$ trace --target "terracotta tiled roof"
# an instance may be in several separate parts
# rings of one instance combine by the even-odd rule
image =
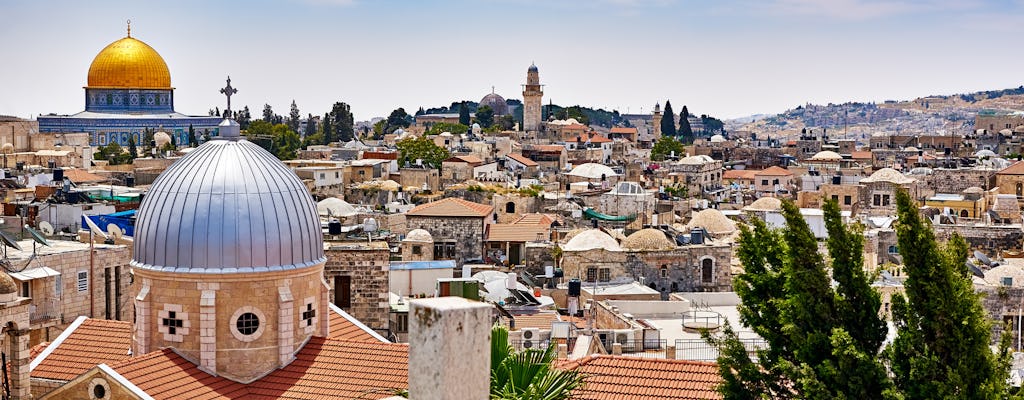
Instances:
[[[1019,161],[997,172],[997,175],[1024,175],[1024,162]]]
[[[758,170],[727,170],[723,172],[722,178],[723,180],[748,179],[753,179],[755,174],[759,172]]]
[[[629,134],[636,134],[638,130],[634,127],[615,127],[611,128],[610,133]]]
[[[397,160],[398,152],[388,152],[366,151],[362,152],[362,159],[370,159],[393,160]]]
[[[79,169],[64,169],[64,176],[74,183],[89,183],[104,182],[110,180],[108,178]]]
[[[420,205],[409,211],[406,216],[438,216],[461,217],[485,217],[490,215],[493,210],[493,206],[471,202],[460,198],[447,198],[440,200]]]
[[[314,337],[296,354],[296,359],[286,366],[247,385],[242,384],[208,374],[169,348],[150,353],[110,367],[140,389],[155,399],[328,399],[383,398],[391,394],[390,389],[406,389],[408,385],[408,345],[346,341]]]
[[[549,238],[549,232],[548,227],[540,225],[526,224],[493,224],[489,226],[487,241],[498,242],[526,242],[531,241],[544,240]]]
[[[868,160],[872,158],[872,153],[869,151],[854,151],[852,152],[851,153],[851,158],[854,159],[864,160]]]
[[[99,364],[104,363],[108,364],[129,359],[132,339],[132,324],[127,322],[80,317],[32,361],[31,377],[64,381],[69,381]]]
[[[721,382],[717,365],[713,363],[679,360],[655,359],[602,355],[594,355],[560,366],[564,369],[581,371],[585,377],[583,386],[574,392],[572,398],[582,400],[605,400],[676,399],[681,400],[722,399],[715,387]]]
[[[384,342],[384,339],[347,313],[333,304],[330,304],[329,323],[329,332],[328,337],[333,339],[357,341]]]
[[[512,222],[512,224],[524,224],[549,226],[560,219],[556,215],[541,213],[527,213]]]
[[[612,142],[614,141],[598,134],[591,134],[590,137],[589,141],[592,143],[605,143]]]
[[[792,175],[794,174],[790,171],[777,166],[772,166],[772,167],[759,171],[754,176],[785,176]]]
[[[560,152],[565,150],[565,147],[560,145],[536,145],[532,147],[535,151],[546,152]]]
[[[579,328],[586,324],[581,325],[582,320],[578,318],[566,316],[562,316],[554,312],[543,312],[541,313],[526,315],[512,315],[515,322],[515,329],[532,328],[550,330],[553,322],[557,322],[561,321],[574,323]]]
[[[442,162],[460,162],[472,164],[482,164],[483,160],[478,157],[471,155],[464,155],[460,156],[454,156],[447,159]]]
[[[534,161],[520,154],[514,153],[509,153],[506,157],[514,160],[528,167],[533,167],[539,165]]]

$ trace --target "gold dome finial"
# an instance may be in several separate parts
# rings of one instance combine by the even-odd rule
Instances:
[[[129,18],[127,21],[127,37],[131,37],[131,30],[130,26],[131,22]]]

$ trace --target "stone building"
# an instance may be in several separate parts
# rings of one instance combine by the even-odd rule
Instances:
[[[758,171],[754,173],[754,190],[760,196],[784,197],[790,194],[793,189],[794,175],[792,172],[777,166],[773,166],[764,170]]]
[[[419,205],[406,213],[406,225],[409,230],[422,229],[430,233],[434,243],[433,255],[435,260],[455,260],[459,266],[470,260],[483,260],[483,243],[487,225],[493,222],[493,206],[484,204],[475,203],[458,198],[446,198],[441,200]]]
[[[1018,200],[1024,202],[1024,162],[1017,162],[999,171],[995,175],[995,179],[994,186],[999,188],[999,192],[1003,194],[1011,194],[1016,196]]]
[[[914,200],[919,197],[915,179],[907,177],[901,173],[891,168],[882,168],[866,178],[859,180],[862,187],[860,202],[863,210],[871,215],[894,215],[896,209],[895,194],[898,189],[906,189]]]
[[[528,69],[526,83],[523,87],[523,131],[528,132],[537,132],[541,130],[543,86],[539,81],[539,72],[537,66],[532,64]]]
[[[414,229],[406,234],[405,238],[401,242],[401,249],[402,261],[430,261],[434,260],[433,249],[434,240],[428,231],[421,229]]]
[[[386,242],[379,241],[369,243],[361,241],[358,242],[327,242],[325,246],[326,263],[324,267],[324,273],[330,293],[331,302],[377,332],[385,333],[389,330],[388,315],[390,308],[388,301],[389,281],[389,262],[390,252]]]
[[[668,168],[672,171],[670,175],[674,184],[684,185],[688,190],[688,195],[696,197],[700,197],[707,193],[713,192],[722,189],[722,184],[723,162],[704,155],[696,155],[683,158]]]

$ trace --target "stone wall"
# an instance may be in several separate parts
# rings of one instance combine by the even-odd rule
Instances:
[[[367,246],[363,244],[329,245],[325,252],[327,259],[324,272],[331,291],[329,298],[337,305],[372,329],[379,331],[389,330],[388,314],[390,310],[389,299],[389,249],[381,241],[381,246]],[[340,277],[350,277],[350,306],[344,308],[337,299],[336,281]]]
[[[1021,250],[1024,237],[1024,231],[1020,225],[1000,225],[980,226],[946,225],[934,224],[933,229],[938,240],[947,241],[955,231],[968,242],[972,250],[978,250],[990,256],[994,256],[1003,250]]]
[[[992,188],[995,184],[995,169],[953,169],[935,168],[931,174],[924,177],[927,186],[933,189],[937,193],[960,193],[964,190],[970,187],[979,187],[986,190]]]
[[[461,266],[466,260],[483,259],[483,251],[484,229],[485,222],[483,217],[453,217],[415,216],[406,216],[406,227],[408,231],[416,229],[423,229],[431,233],[435,244],[446,243],[451,243],[455,245],[455,253],[452,259],[456,260],[457,265]],[[448,259],[445,255],[434,253],[434,259]]]
[[[636,278],[643,277],[645,284],[664,293],[677,292],[732,291],[731,281],[732,277],[730,264],[733,252],[732,246],[728,244],[704,244],[683,246],[670,250],[632,252],[627,258],[626,264]],[[702,275],[704,260],[710,260],[712,274],[710,282],[704,282]]]

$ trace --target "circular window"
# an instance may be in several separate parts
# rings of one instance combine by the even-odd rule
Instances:
[[[259,318],[255,313],[247,312],[239,316],[236,322],[236,327],[239,333],[246,336],[254,334],[259,328]]]
[[[106,380],[102,378],[95,378],[90,381],[88,394],[90,400],[105,400],[109,399],[109,386]]]
[[[93,389],[93,396],[97,399],[102,399],[106,397],[106,390],[104,386],[100,385],[96,385]]]

